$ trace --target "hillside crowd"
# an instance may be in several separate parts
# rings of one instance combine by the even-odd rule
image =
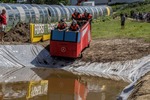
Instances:
[[[143,13],[131,11],[130,13],[130,17],[138,21],[143,21],[150,22],[150,12],[146,12],[148,13],[144,12]]]

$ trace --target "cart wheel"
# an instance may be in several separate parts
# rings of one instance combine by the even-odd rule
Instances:
[[[90,44],[88,44],[87,48],[91,47],[90,46]]]
[[[83,56],[82,52],[79,57],[80,58],[84,57]]]

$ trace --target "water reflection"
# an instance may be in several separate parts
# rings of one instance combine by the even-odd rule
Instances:
[[[1,83],[0,88],[0,100],[115,100],[118,94],[127,84],[127,83],[116,81],[106,79],[102,78],[85,76],[78,76],[74,75],[71,73],[61,70],[51,70],[51,72],[49,76],[41,81],[34,82],[36,81],[27,82],[7,83],[8,84]]]

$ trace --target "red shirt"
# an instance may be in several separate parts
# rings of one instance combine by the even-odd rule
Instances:
[[[79,12],[76,16],[75,13],[72,14],[72,19],[79,20],[80,20],[82,16],[81,15]]]
[[[70,26],[70,30],[75,31],[79,30],[79,25],[77,24],[73,26],[73,25]]]
[[[83,20],[88,20],[92,19],[92,15],[88,13],[87,15],[83,14],[82,17]]]
[[[0,17],[1,21],[0,24],[7,25],[6,18],[6,14],[1,14]]]
[[[63,30],[61,29],[65,29],[67,26],[67,24],[65,23],[61,24],[63,25],[59,24],[58,24],[57,28]]]

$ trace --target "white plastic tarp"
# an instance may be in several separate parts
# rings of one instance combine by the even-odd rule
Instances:
[[[50,61],[49,62],[50,57],[48,52],[41,46],[37,45],[0,45],[0,67],[25,67],[23,66],[28,67],[32,67],[36,66],[41,67],[47,67],[45,66],[49,65]]]
[[[132,83],[124,89],[118,98],[118,100],[126,100],[132,91],[134,87],[135,84],[140,77],[144,75],[148,72],[150,71],[150,55],[147,56],[140,59],[128,61],[113,62],[109,63],[83,63],[77,64],[74,68],[74,66],[65,67],[64,69],[70,71],[75,74],[80,75],[97,76],[111,79],[116,80],[123,80],[127,82],[128,82]]]
[[[44,70],[36,70],[36,71],[32,68],[37,67],[49,67],[50,63],[51,63],[50,60],[51,59],[49,55],[49,54],[46,49],[45,50],[42,46],[36,45],[0,45],[0,82],[7,82],[22,81],[39,80],[41,80],[41,77],[36,74],[39,73],[39,74],[43,73],[43,77],[45,77],[49,75],[49,73],[45,73],[43,72],[47,72]]]

